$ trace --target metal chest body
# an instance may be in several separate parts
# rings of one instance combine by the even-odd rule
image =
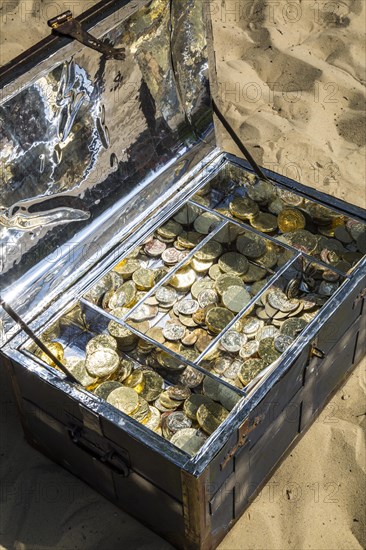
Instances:
[[[84,24],[100,36],[107,34],[111,44],[127,43],[141,63],[143,78],[131,69],[127,76],[116,71],[117,61],[111,61],[65,38],[55,38],[37,52],[32,52],[12,71],[19,79],[15,88],[5,70],[7,102],[20,96],[22,100],[4,114],[10,120],[22,124],[21,103],[38,99],[39,103],[25,131],[16,137],[24,152],[23,164],[29,171],[36,204],[43,202],[37,213],[79,218],[79,222],[58,227],[56,223],[42,233],[38,226],[30,242],[22,233],[12,254],[5,257],[2,291],[37,334],[83,295],[86,289],[176,206],[190,197],[203,181],[230,166],[252,172],[250,164],[217,149],[212,141],[207,94],[202,92],[204,59],[195,50],[196,70],[188,74],[176,51],[186,52],[195,26],[181,33],[181,16],[192,17],[194,3],[186,2],[186,8],[166,14],[166,2],[116,2],[110,2],[86,15]],[[122,415],[116,415],[112,408],[23,352],[25,336],[6,316],[3,320],[5,335],[0,358],[9,373],[27,441],[179,548],[213,550],[244,511],[288,451],[304,433],[351,370],[365,353],[365,258],[330,302],[326,305],[300,342],[236,409],[211,438],[208,446],[193,459]],[[365,211],[267,171],[265,175],[281,186],[365,222]],[[8,208],[6,216],[14,224],[22,206],[32,215],[32,207],[24,192],[25,186],[12,186],[16,178],[10,177],[1,202]],[[40,106],[46,98],[60,109],[59,138],[49,134],[33,155],[32,139],[39,140],[53,114]],[[149,52],[158,43],[169,50],[160,66]],[[118,94],[115,105],[109,104],[103,114],[98,96]],[[171,33],[169,39],[153,26],[157,19]],[[74,178],[86,186],[83,193],[67,184]],[[80,123],[80,114],[89,121],[80,134],[74,127]],[[48,74],[52,66],[53,76],[40,83],[39,77]],[[54,156],[63,151],[65,165]],[[169,60],[169,68],[162,79],[161,71]],[[15,164],[14,172],[18,179],[21,166]],[[38,113],[47,115],[37,126]],[[51,257],[56,245],[61,252]],[[48,92],[38,89],[48,83]],[[72,147],[71,127],[76,137]],[[128,118],[127,126],[117,117]],[[141,47],[141,36],[149,46]],[[19,118],[11,119],[19,108]]]

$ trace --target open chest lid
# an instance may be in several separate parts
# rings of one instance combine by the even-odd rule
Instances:
[[[199,0],[131,0],[102,2],[78,18],[82,29],[103,42],[111,52],[109,56],[64,36],[51,36],[1,70],[0,133],[1,172],[0,177],[0,288],[2,297],[29,321],[40,301],[46,308],[62,282],[70,287],[81,275],[80,264],[90,267],[96,254],[89,243],[100,224],[126,224],[149,211],[150,206],[212,149],[212,114],[209,88],[204,3]],[[82,250],[70,255],[70,243],[85,243]],[[45,273],[50,283],[42,291]]]

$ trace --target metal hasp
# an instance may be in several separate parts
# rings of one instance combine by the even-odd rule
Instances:
[[[73,18],[72,12],[69,10],[48,21],[48,26],[52,28],[55,32],[75,39],[84,45],[93,49],[103,54],[108,59],[115,59],[123,61],[126,57],[124,48],[117,49],[98,39],[94,38],[91,34],[84,30],[81,24],[78,20]]]

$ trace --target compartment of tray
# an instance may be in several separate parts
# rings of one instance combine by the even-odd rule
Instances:
[[[264,181],[240,167],[230,164],[201,188],[193,197],[193,201],[226,217],[233,218],[246,225],[252,226],[255,230],[266,233],[306,254],[324,262],[344,273],[348,273],[366,255],[366,225],[361,222],[334,209],[307,198],[295,190],[290,190],[270,181]]]

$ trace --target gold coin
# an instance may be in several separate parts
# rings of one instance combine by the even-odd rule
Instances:
[[[244,287],[244,283],[242,279],[239,277],[233,274],[224,274],[220,276],[219,276],[217,280],[216,279],[215,287],[218,294],[222,296],[224,292],[230,288],[232,286],[240,286]]]
[[[134,321],[139,323],[143,321],[146,321],[150,319],[154,319],[157,316],[158,312],[158,307],[154,306],[150,306],[145,303],[143,303],[138,306],[129,316],[129,320]]]
[[[205,235],[209,234],[217,225],[220,222],[217,216],[210,212],[205,212],[200,215],[195,219],[194,224],[194,229],[199,233]]]
[[[236,246],[238,251],[249,259],[254,259],[258,258],[263,255],[266,251],[266,245],[264,241],[261,237],[253,236],[250,237],[246,235],[240,235],[236,242]]]
[[[212,340],[212,338],[206,331],[202,329],[198,329],[196,332],[197,336],[197,340],[195,346],[198,352],[201,353],[208,347]]]
[[[235,241],[238,236],[245,230],[237,225],[231,224],[226,225],[215,234],[214,238],[217,242],[225,244],[229,244]],[[224,214],[230,216],[230,211]]]
[[[119,274],[125,279],[127,279],[131,277],[134,272],[138,269],[142,267],[142,262],[138,260],[134,259],[124,259],[116,265],[113,269],[113,271],[117,272]]]
[[[170,386],[167,390],[167,391],[169,395],[172,399],[177,401],[182,402],[189,398],[191,395],[191,390],[187,387],[181,384],[179,384],[174,386]]]
[[[115,338],[118,344],[118,348],[121,350],[125,350],[136,344],[138,340],[138,336],[133,333],[127,328],[115,321],[111,321],[108,326],[108,330],[111,335]]]
[[[137,370],[133,371],[131,375],[124,380],[123,385],[132,388],[139,394],[143,391],[144,387],[144,378],[143,371],[141,370],[135,369]]]
[[[150,418],[151,414],[150,409],[148,402],[139,395],[138,398],[138,406],[137,410],[133,412],[130,416],[140,423],[145,424],[147,423]]]
[[[240,370],[238,374],[239,379],[244,387],[250,383],[266,366],[266,362],[262,359],[250,358],[243,363]]]
[[[107,400],[107,398],[111,392],[118,388],[121,388],[122,386],[119,382],[113,381],[108,381],[102,383],[98,385],[94,391],[95,396],[96,395],[102,399]]]
[[[189,225],[194,222],[201,212],[200,208],[192,204],[187,203],[174,215],[174,220],[180,224],[185,225]]]
[[[221,255],[223,250],[222,245],[214,240],[212,240],[203,245],[193,256],[198,260],[204,262],[208,262],[212,261],[216,259]]]
[[[203,404],[197,409],[197,419],[200,426],[206,433],[211,434],[214,432],[227,417],[229,413],[223,406],[215,402]]]
[[[190,231],[188,232],[184,232],[179,235],[177,239],[177,243],[184,249],[192,249],[196,247],[202,240],[203,236],[196,232]]]
[[[212,261],[205,262],[197,260],[197,258],[192,258],[191,263],[193,269],[198,273],[206,273],[212,265]]]
[[[174,247],[171,247],[166,249],[164,253],[162,255],[162,259],[165,264],[169,266],[172,266],[178,263],[183,260],[187,253],[178,250]]]
[[[90,354],[98,349],[102,348],[109,348],[117,351],[117,341],[112,336],[104,334],[100,334],[89,340],[86,346],[86,354]]]
[[[149,408],[150,412],[150,416],[148,420],[145,422],[145,426],[155,432],[160,428],[161,418],[161,414],[159,410],[155,407],[150,405]]]
[[[61,362],[63,361],[64,357],[64,349],[61,343],[57,342],[45,342],[45,344],[48,349],[55,357],[57,359]],[[54,367],[58,368],[54,362],[42,351],[39,356],[42,361],[51,366]]]
[[[107,402],[123,412],[128,415],[130,415],[137,411],[139,406],[139,397],[137,393],[132,389],[127,387],[122,387],[114,390],[109,394],[107,398]]]
[[[259,208],[257,203],[248,197],[237,197],[229,204],[229,208],[232,215],[239,219],[243,220],[247,220],[252,218],[259,213]]]
[[[144,252],[149,256],[155,258],[159,258],[167,248],[165,243],[157,239],[150,239],[144,246]]]
[[[214,307],[209,310],[206,316],[206,322],[207,326],[211,332],[217,334],[221,333],[224,329],[234,318],[234,314],[226,308],[220,307]]]
[[[92,377],[103,378],[112,374],[117,371],[119,364],[120,360],[119,356],[117,352],[109,348],[102,349],[98,349],[91,354],[86,355],[86,361],[85,365],[88,372]]]
[[[229,310],[235,313],[239,313],[252,299],[250,293],[242,286],[232,286],[222,294],[222,299],[223,305]]]
[[[180,313],[178,318],[180,323],[186,327],[189,328],[193,328],[197,327],[197,323],[194,321],[193,316],[188,316],[181,314]],[[182,341],[183,343],[183,338],[185,337],[182,337]]]
[[[169,392],[166,391],[161,393],[159,398],[160,402],[166,409],[170,409],[171,410],[176,409],[179,405],[179,401],[175,400],[170,397]]]
[[[209,404],[213,403],[212,399],[206,395],[198,394],[191,394],[189,398],[184,402],[183,409],[185,413],[190,419],[195,420],[197,419],[197,412],[199,408],[202,404]]]
[[[170,279],[169,284],[174,288],[181,291],[188,290],[192,286],[196,279],[196,274],[194,270],[189,267],[183,267],[176,272],[174,276]]]
[[[178,236],[183,232],[183,228],[181,224],[173,220],[168,220],[164,225],[157,229],[156,233],[165,239],[174,239]]]
[[[120,364],[117,372],[114,378],[116,381],[121,383],[127,378],[130,376],[133,370],[134,364],[131,359],[123,358],[120,360]]]
[[[86,369],[86,364],[85,360],[78,357],[69,357],[65,362],[66,366],[68,370],[81,385],[85,387],[90,387],[94,385],[98,382],[98,378],[90,375]]]
[[[250,220],[250,222],[253,228],[259,231],[267,233],[271,233],[277,229],[277,217],[271,214],[267,213],[261,213],[254,218]]]
[[[211,279],[207,278],[203,278],[198,280],[192,285],[191,290],[192,297],[197,300],[199,295],[201,291],[208,289],[213,289],[214,287],[214,283]]]
[[[306,225],[306,220],[304,216],[300,210],[293,208],[284,208],[278,216],[278,226],[281,232],[284,233],[304,229]]]
[[[144,371],[143,374],[144,384],[144,388],[140,394],[146,401],[151,402],[157,399],[162,391],[164,381],[162,377],[157,373],[153,371]]]
[[[246,273],[249,268],[249,263],[246,257],[239,253],[235,252],[227,252],[220,257],[218,262],[221,270],[225,273],[230,273],[236,275],[242,275]]]
[[[218,264],[215,264],[211,266],[209,270],[209,277],[214,280],[216,280],[221,274],[222,276],[222,272]]]
[[[247,192],[249,197],[256,202],[262,205],[266,204],[272,200],[276,195],[276,191],[274,185],[269,182],[261,180],[258,183],[247,186]]]
[[[158,327],[151,327],[146,333],[146,335],[155,341],[159,343],[164,344],[165,340],[164,335],[163,337],[162,329]]]
[[[109,306],[112,310],[118,307],[124,306],[128,308],[133,306],[136,301],[136,293],[137,291],[136,286],[133,281],[126,281],[115,293],[109,300]],[[117,293],[123,293],[125,297],[125,300],[123,304],[118,304],[118,298]]]
[[[206,315],[207,313],[206,308],[201,308],[195,312],[192,316],[193,321],[198,325],[204,325],[205,323]]]
[[[191,456],[195,455],[206,441],[206,436],[199,430],[192,428],[185,428],[187,429],[182,429],[173,435],[170,442]]]
[[[265,277],[267,273],[267,270],[259,266],[254,265],[250,263],[247,273],[242,276],[242,278],[245,283],[254,283],[259,281]]]
[[[168,370],[173,372],[177,372],[185,370],[186,366],[183,362],[177,359],[167,352],[163,351],[159,351],[156,357],[159,364],[164,368]]]
[[[138,290],[149,290],[154,286],[155,282],[155,275],[153,270],[144,268],[140,268],[133,273],[132,278]]]

